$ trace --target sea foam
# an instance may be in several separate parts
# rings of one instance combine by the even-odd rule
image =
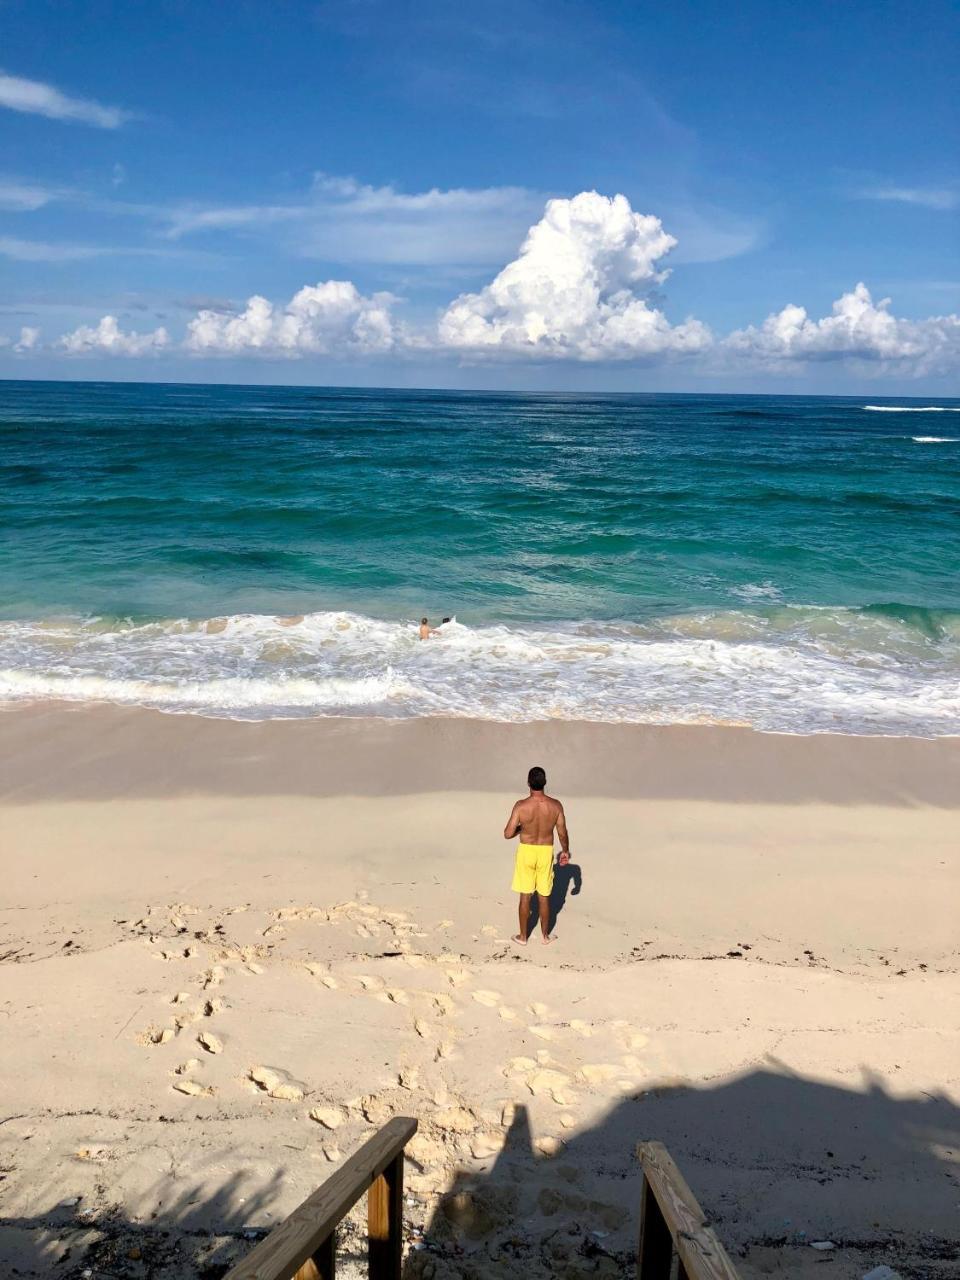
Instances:
[[[556,719],[626,723],[736,723],[773,731],[942,735],[960,733],[960,615],[887,604],[866,610],[791,607],[770,602],[750,608],[674,615],[645,622],[593,622],[467,627],[454,620],[425,642],[418,639],[416,625],[343,612],[314,613],[298,620],[251,614],[206,620],[179,619],[141,623],[101,619],[0,623],[0,701],[50,700],[147,706],[171,712],[240,719],[324,716],[448,716],[505,721]]]

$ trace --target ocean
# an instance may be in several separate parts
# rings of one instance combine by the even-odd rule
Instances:
[[[734,723],[769,731],[938,736],[960,733],[960,401],[767,396],[524,394],[23,381],[0,383],[0,704],[45,699],[142,705],[167,711],[244,719],[316,716],[453,716],[512,721],[553,718],[634,723]],[[423,615],[454,619],[421,643],[415,626]]]

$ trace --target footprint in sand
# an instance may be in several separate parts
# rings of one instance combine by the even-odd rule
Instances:
[[[175,994],[169,1003],[176,1004],[181,1004],[189,1001],[192,997],[190,993],[181,991]]]
[[[528,1027],[529,1033],[543,1040],[551,1041],[556,1038],[556,1033],[553,1027],[543,1024],[535,1024]]]
[[[621,1069],[615,1065],[603,1063],[586,1064],[577,1071],[577,1077],[589,1085],[596,1086],[601,1085],[618,1076]]]
[[[555,1157],[562,1149],[563,1143],[560,1138],[553,1136],[545,1136],[536,1140],[534,1144],[537,1151],[541,1154],[548,1157]]]
[[[504,1143],[504,1137],[500,1131],[489,1130],[476,1135],[470,1142],[470,1151],[475,1159],[485,1159],[499,1154],[502,1150]]]
[[[498,930],[495,926],[487,924],[482,926],[480,933],[487,936],[497,936]]]
[[[200,1066],[200,1060],[196,1058],[189,1058],[178,1065],[175,1069],[175,1073],[179,1075],[185,1075]]]
[[[520,1056],[512,1059],[503,1069],[503,1074],[508,1078],[520,1075],[525,1075],[537,1069],[538,1064],[535,1059],[524,1056]]]
[[[209,1053],[216,1055],[223,1052],[223,1044],[219,1038],[210,1032],[200,1032],[197,1038],[198,1043]]]
[[[455,1010],[456,1005],[453,999],[445,994],[440,993],[432,996],[433,1004],[440,1016],[448,1016]]]
[[[247,972],[257,976],[262,975],[265,971],[264,967],[255,961],[247,961],[244,966]]]
[[[400,1087],[412,1091],[417,1089],[419,1084],[419,1069],[416,1067],[409,1067],[401,1070],[398,1075],[398,1083]]]
[[[551,1069],[542,1069],[532,1073],[527,1079],[526,1083],[529,1090],[534,1096],[548,1096],[559,1105],[569,1105],[568,1089],[571,1082],[569,1076],[562,1072]]]
[[[261,1066],[251,1068],[248,1074],[250,1079],[264,1092],[273,1099],[285,1101],[301,1101],[305,1093],[305,1088],[301,1083],[293,1080],[286,1072],[270,1067]]]
[[[223,981],[225,976],[225,971],[221,966],[217,965],[207,971],[202,977],[202,985],[204,989],[214,986],[220,985]]]
[[[387,989],[386,996],[389,1002],[400,1005],[409,1005],[409,995],[405,990],[399,989]]]
[[[373,975],[356,975],[356,980],[362,987],[364,991],[376,993],[382,991],[385,985],[384,981],[380,977]]]
[[[320,1124],[325,1128],[334,1131],[340,1127],[346,1119],[346,1114],[341,1107],[329,1106],[319,1106],[312,1109],[309,1113],[309,1118]]]
[[[570,1028],[578,1034],[585,1038],[593,1037],[594,1032],[592,1024],[580,1019],[572,1019],[569,1024]]]
[[[502,1020],[515,1020],[518,1015],[513,1009],[503,1006],[498,1010],[499,1016]]]
[[[455,987],[459,987],[469,981],[471,976],[469,971],[464,969],[458,969],[454,970],[447,970],[446,975],[451,985]]]
[[[193,1080],[188,1079],[176,1081],[171,1088],[181,1093],[194,1097],[212,1097],[215,1091],[212,1086],[203,1086]]]
[[[380,1126],[387,1122],[394,1114],[393,1108],[385,1099],[378,1095],[369,1095],[360,1100],[360,1110],[363,1116],[372,1124]]]
[[[559,1118],[559,1122],[562,1128],[569,1129],[575,1127],[576,1123],[575,1117],[568,1113],[564,1113]]]
[[[460,1134],[473,1134],[477,1127],[477,1119],[473,1112],[463,1106],[453,1105],[438,1112],[434,1117],[434,1121],[438,1128],[449,1133]]]
[[[161,1029],[157,1028],[153,1028],[141,1034],[138,1039],[141,1044],[148,1045],[163,1045],[169,1043],[175,1036],[176,1032],[174,1028],[168,1027]]]
[[[540,1002],[535,1002],[528,1006],[529,1012],[539,1019],[549,1016],[549,1009],[547,1005]]]
[[[480,990],[472,992],[472,998],[478,1003],[486,1007],[494,1008],[501,1002],[501,996],[499,992],[488,990]]]

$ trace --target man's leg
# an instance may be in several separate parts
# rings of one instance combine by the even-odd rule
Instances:
[[[545,945],[550,942],[549,934],[550,918],[550,900],[548,895],[540,894],[538,898],[539,918],[542,935],[542,940]]]
[[[532,895],[528,893],[521,893],[519,899],[519,934],[515,936],[513,940],[524,946],[527,942],[530,910],[530,904]]]

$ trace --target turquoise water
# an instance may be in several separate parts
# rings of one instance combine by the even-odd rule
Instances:
[[[944,734],[960,729],[960,401],[641,395],[526,395],[169,385],[0,382],[0,699],[53,697],[130,702],[214,715],[449,714],[505,719],[564,718],[673,722],[736,721],[776,730]],[[411,625],[423,614],[457,619],[424,644]]]

